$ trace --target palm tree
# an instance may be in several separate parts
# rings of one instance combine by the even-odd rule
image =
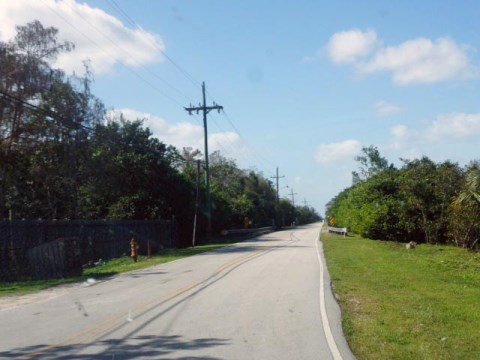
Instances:
[[[455,200],[455,205],[461,207],[465,208],[466,207],[480,210],[480,168],[472,168],[467,171],[466,177],[465,188],[460,192],[458,196]]]
[[[454,225],[456,229],[457,236],[461,234],[460,238],[462,238],[461,242],[463,246],[467,246],[471,249],[474,249],[480,240],[480,227],[478,220],[480,217],[480,167],[476,164],[467,170],[464,188],[460,192],[453,202],[453,214],[458,216],[453,217],[459,222]]]

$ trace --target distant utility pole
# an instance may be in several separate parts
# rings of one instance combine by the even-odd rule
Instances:
[[[293,197],[299,193],[294,193],[293,187],[292,189],[291,187],[291,191],[289,195],[292,197],[292,204],[294,208],[295,206],[295,197]]]
[[[279,176],[279,169],[280,168],[276,167],[276,176],[274,176],[270,177],[276,179],[276,203],[278,207],[279,201],[279,180],[280,178],[284,178],[286,176]]]
[[[276,221],[275,219],[276,223],[275,225],[278,227],[280,223],[279,204],[279,180],[280,178],[284,178],[286,176],[279,176],[279,169],[280,168],[276,167],[276,176],[274,176],[270,177],[276,179]]]
[[[295,222],[296,222],[295,205],[295,198],[294,196],[298,194],[296,192],[295,194],[293,188],[291,188],[291,193],[288,195],[291,195],[292,199],[293,213],[293,217]]]
[[[211,234],[212,230],[211,225],[211,210],[210,189],[209,176],[208,143],[207,118],[207,114],[212,110],[217,110],[220,114],[220,110],[223,110],[223,106],[220,106],[214,103],[213,102],[213,106],[207,106],[206,103],[205,86],[205,82],[202,82],[202,86],[203,104],[199,104],[199,106],[193,107],[190,103],[190,107],[185,107],[185,109],[191,116],[192,111],[196,111],[198,115],[201,110],[203,113],[204,135],[205,155],[205,173],[206,195],[206,202],[207,224],[207,238],[211,239]]]
[[[305,207],[309,206],[308,205],[308,202],[307,201],[305,197],[303,202]]]

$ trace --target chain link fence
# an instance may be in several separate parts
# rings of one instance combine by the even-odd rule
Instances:
[[[129,221],[125,220],[113,221],[46,221],[15,220],[11,221],[0,221],[0,280],[12,280],[23,278],[41,279],[81,275],[83,265],[91,264],[100,259],[104,260],[130,254],[130,239],[135,238],[140,246],[140,254],[146,254],[147,248],[147,242],[150,242],[152,255],[164,248],[172,248],[176,246],[176,238],[175,223],[169,220],[140,220]]]

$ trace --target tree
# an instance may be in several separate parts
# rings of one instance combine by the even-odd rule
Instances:
[[[448,241],[448,230],[451,211],[449,206],[451,199],[457,195],[461,184],[462,172],[458,165],[448,161],[441,163],[436,163],[426,157],[410,161],[404,159],[404,164],[400,170],[388,165],[387,160],[381,157],[377,149],[372,147],[362,149],[366,155],[355,158],[362,164],[361,173],[354,185],[340,193],[327,204],[327,216],[335,215],[337,225],[350,228],[354,232],[359,233],[370,238],[401,241],[412,241],[434,243]]]
[[[307,224],[319,221],[322,219],[313,207],[303,206],[296,206],[295,211],[296,217],[299,225],[302,224]]]
[[[372,146],[362,148],[362,152],[364,155],[355,156],[355,160],[360,163],[360,168],[359,166],[360,173],[354,171],[352,172],[353,184],[355,184],[370,177],[375,175],[384,170],[388,169],[388,163],[387,159],[381,156],[379,151],[377,147],[370,145]]]
[[[89,134],[85,127],[100,121],[104,113],[103,104],[90,93],[90,84],[91,78],[88,69],[84,77],[67,76],[59,69],[53,69],[50,64],[61,52],[73,50],[74,46],[68,42],[57,42],[57,30],[53,28],[44,28],[40,22],[35,21],[24,26],[17,26],[17,35],[10,43],[0,43],[0,64],[4,70],[0,74],[0,88],[3,100],[0,104],[0,217],[5,217],[9,209],[15,217],[75,218],[79,172],[79,166]],[[34,104],[36,108],[27,105]]]
[[[472,249],[476,248],[480,240],[480,164],[474,161],[467,169],[463,185],[460,192],[454,199],[451,205],[452,213],[450,220],[450,232],[455,243],[460,246]]]
[[[169,218],[176,211],[180,211],[172,198],[174,194],[178,196],[172,188],[180,182],[180,175],[174,168],[172,164],[175,158],[175,151],[152,136],[149,128],[144,128],[141,120],[127,121],[120,117],[119,121],[111,121],[104,125],[97,125],[91,141],[89,161],[85,167],[86,179],[81,188],[81,216],[89,218],[136,219],[155,219],[161,217]]]
[[[193,150],[193,148],[189,147],[183,147],[181,154],[181,163],[180,168],[184,176],[186,176],[191,182],[196,182],[197,172],[197,166],[196,162],[201,157],[202,153],[197,149]],[[199,170],[203,173],[203,169]]]
[[[279,204],[278,209],[279,207],[280,221],[281,221],[280,225],[283,226],[288,226],[295,221],[295,210],[290,200],[286,199],[279,199]]]
[[[449,205],[451,199],[455,196],[460,183],[461,175],[458,165],[448,162],[437,164],[425,157],[421,157],[423,158],[411,161],[406,161],[399,177],[399,184],[401,192],[401,199],[405,204],[404,223],[407,227],[408,233],[418,241],[424,241],[428,243],[444,242],[446,239]]]

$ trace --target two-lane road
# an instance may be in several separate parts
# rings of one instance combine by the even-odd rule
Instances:
[[[330,283],[318,240],[320,225],[316,224],[286,231],[272,233],[222,249],[123,275],[90,286],[78,285],[49,292],[47,297],[16,306],[0,309],[0,358],[52,358],[89,359],[93,358],[116,359],[122,358],[185,359],[353,359],[341,332],[340,314],[330,290]]]

